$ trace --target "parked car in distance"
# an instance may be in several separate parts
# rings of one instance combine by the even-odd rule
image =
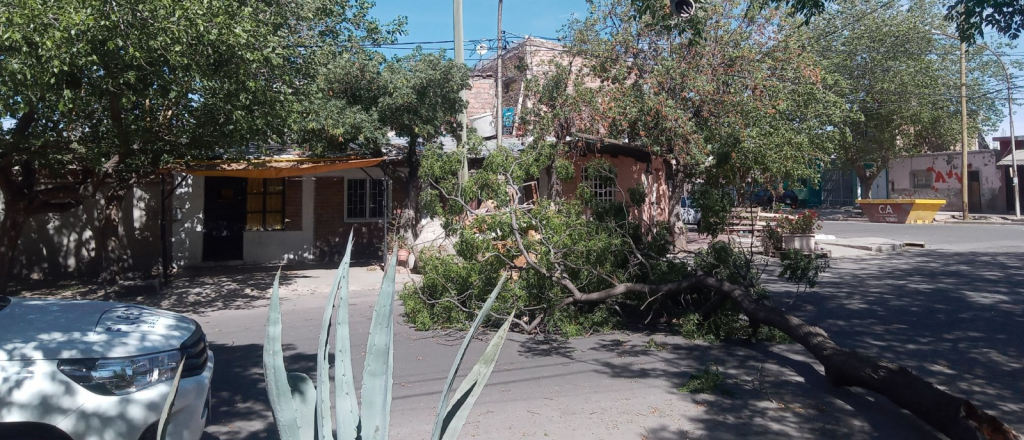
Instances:
[[[202,436],[210,411],[211,387],[214,359],[201,326],[187,316],[146,307],[107,302],[6,297],[0,294],[0,440],[122,440],[155,439],[159,420],[180,364],[184,365],[174,405],[168,420],[168,439],[197,440]]]
[[[689,196],[683,196],[681,199],[682,217],[683,223],[696,225],[699,227],[701,219],[701,212],[694,206],[692,201]]]
[[[795,208],[799,207],[800,199],[796,192],[792,190],[786,190],[781,195],[777,196],[770,190],[762,188],[754,192],[749,198],[750,204],[764,208],[773,208],[775,204]]]

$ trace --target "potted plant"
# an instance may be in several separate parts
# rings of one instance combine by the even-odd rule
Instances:
[[[411,250],[411,246],[405,236],[397,232],[387,235],[385,254],[390,254],[397,244],[397,262],[399,267],[410,267],[409,263]]]
[[[779,219],[779,229],[782,235],[782,242],[784,249],[794,249],[806,252],[815,252],[815,231],[820,230],[822,227],[819,216],[815,211],[808,210],[795,216],[785,216]]]

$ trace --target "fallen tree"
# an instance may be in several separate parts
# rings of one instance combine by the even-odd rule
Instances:
[[[767,325],[780,330],[809,351],[824,367],[826,377],[834,387],[860,387],[880,394],[937,430],[951,440],[1022,440],[1021,436],[1009,426],[977,407],[965,398],[950,394],[898,364],[856,352],[839,346],[829,338],[825,331],[788,314],[780,309],[757,300],[741,287],[708,276],[698,276],[700,283],[716,291],[718,297],[724,297],[733,301],[749,319],[752,326]]]

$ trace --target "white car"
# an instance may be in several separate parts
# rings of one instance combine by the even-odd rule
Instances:
[[[16,298],[0,295],[0,440],[130,440],[155,438],[157,425],[180,362],[185,363],[168,428],[168,440],[196,440],[201,437],[210,412],[211,382],[214,360],[202,328],[194,320],[178,314],[137,306],[106,302]]]
[[[700,226],[701,217],[701,213],[694,205],[689,196],[684,196],[681,198],[682,218],[684,224],[691,224]]]

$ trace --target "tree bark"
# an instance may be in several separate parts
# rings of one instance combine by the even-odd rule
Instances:
[[[26,207],[26,203],[20,203],[10,200],[5,197],[4,200],[3,215],[0,221],[0,294],[6,293],[7,287],[14,269],[14,258],[27,216],[25,211]]]
[[[670,237],[673,243],[674,251],[681,252],[688,250],[687,237],[687,229],[682,217],[682,208],[680,203],[684,194],[684,190],[686,182],[682,173],[674,172],[672,176],[673,184],[669,202],[671,207],[669,220],[670,226]]]
[[[121,280],[126,269],[129,265],[129,256],[127,250],[127,241],[121,221],[122,215],[122,208],[126,194],[132,187],[130,182],[117,182],[103,195],[98,230],[96,234],[97,240],[96,244],[101,266],[100,281],[107,284],[115,284]]]
[[[874,172],[868,171],[862,163],[854,166],[854,169],[862,189],[861,194],[861,199],[868,199],[872,198],[871,192],[874,181],[879,177],[881,168],[874,170]]]
[[[974,405],[966,399],[941,390],[933,384],[917,376],[908,369],[897,364],[840,347],[832,341],[822,329],[808,324],[776,308],[757,301],[742,288],[717,279],[705,279],[705,283],[717,290],[718,294],[727,296],[734,301],[754,325],[768,325],[781,331],[808,350],[824,367],[826,377],[832,385],[839,387],[860,387],[880,394],[934,428],[951,440],[1022,440],[1021,436],[1010,427]]]
[[[419,227],[420,213],[419,204],[420,182],[419,176],[420,158],[416,148],[419,136],[415,135],[411,135],[409,139],[408,150],[406,156],[406,164],[408,168],[406,187],[406,198],[403,205],[401,225],[402,234],[413,240],[417,239],[419,234]]]
[[[562,200],[562,183],[557,174],[554,164],[553,163],[545,167],[544,171],[548,177],[548,188],[546,188],[547,194],[549,200]]]

